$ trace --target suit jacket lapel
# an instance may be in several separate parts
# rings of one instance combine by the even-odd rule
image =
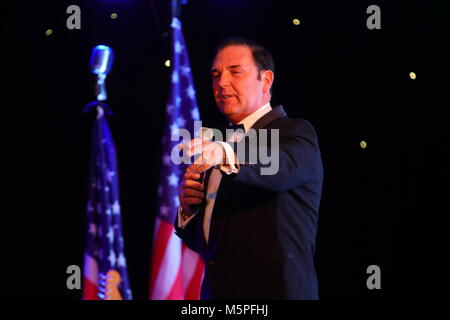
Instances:
[[[277,119],[282,117],[286,117],[287,115],[282,106],[283,105],[279,105],[275,107],[271,110],[271,111],[267,113],[255,122],[255,123],[252,127],[252,129],[259,130],[257,129],[265,128],[268,124]]]

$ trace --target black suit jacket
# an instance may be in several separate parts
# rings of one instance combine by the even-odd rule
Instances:
[[[229,175],[223,173],[213,210],[208,243],[204,240],[203,227],[204,203],[200,208],[199,212],[184,229],[178,228],[178,221],[175,221],[176,232],[191,249],[199,253],[205,261],[205,277],[203,282],[201,295],[202,299],[318,299],[317,279],[313,261],[323,177],[323,168],[316,133],[312,126],[306,119],[289,119],[282,107],[278,106],[258,120],[252,129],[279,129],[279,171],[273,175],[261,175],[262,162],[258,159],[257,163],[246,162],[240,165],[240,173]],[[252,148],[252,143],[243,138],[246,149]],[[210,172],[207,172],[205,186],[208,181]],[[253,147],[262,148],[258,144]]]

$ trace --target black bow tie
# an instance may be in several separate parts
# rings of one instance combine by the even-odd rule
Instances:
[[[226,126],[225,129],[233,129],[235,131],[238,129],[242,129],[245,133],[245,128],[243,124],[230,124]]]
[[[229,124],[224,128],[223,133],[225,141],[229,141],[233,135],[236,130],[240,129],[243,131],[239,131],[245,134],[245,128],[243,124]],[[230,130],[232,131],[227,131]]]

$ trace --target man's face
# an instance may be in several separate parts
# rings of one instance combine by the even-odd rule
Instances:
[[[214,98],[219,109],[227,118],[236,122],[241,120],[262,106],[265,98],[264,93],[264,84],[262,80],[258,80],[258,71],[253,58],[251,50],[247,47],[241,46],[231,45],[218,52],[213,63],[211,70]]]

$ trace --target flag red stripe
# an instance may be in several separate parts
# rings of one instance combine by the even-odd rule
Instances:
[[[168,242],[174,229],[173,225],[168,223],[165,221],[158,218],[159,222],[158,229],[156,230],[156,234],[153,247],[152,268],[151,272],[150,287],[150,296],[154,289],[154,287],[160,267],[164,257]]]
[[[203,260],[199,257],[198,257],[194,273],[191,279],[190,280],[188,287],[186,288],[185,297],[186,300],[199,300],[200,298],[201,285],[203,280],[203,276],[204,266]]]
[[[83,300],[98,300],[98,290],[97,285],[91,282],[88,278],[84,277],[83,278]]]

